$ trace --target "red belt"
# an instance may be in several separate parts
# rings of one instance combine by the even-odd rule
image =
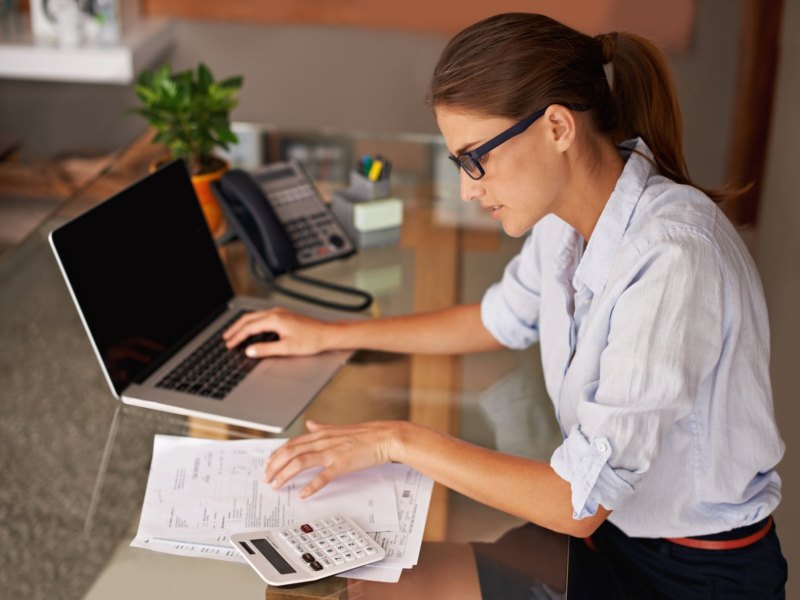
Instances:
[[[711,550],[730,550],[743,548],[751,545],[762,539],[768,534],[773,522],[772,516],[770,516],[762,528],[751,534],[743,538],[728,540],[703,540],[692,538],[664,538],[665,540],[675,544],[696,549]]]
[[[771,515],[767,519],[763,527],[751,534],[742,538],[729,540],[704,540],[693,538],[662,538],[667,541],[679,545],[696,549],[709,550],[731,550],[743,548],[751,545],[762,539],[768,534],[773,523],[773,519]],[[597,550],[590,536],[583,540],[589,548],[596,551]]]

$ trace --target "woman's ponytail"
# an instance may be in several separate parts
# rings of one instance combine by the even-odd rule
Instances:
[[[624,32],[598,35],[599,48],[612,92],[612,99],[616,113],[617,142],[639,136],[645,140],[653,154],[659,172],[679,183],[690,183],[688,171],[683,154],[682,117],[677,96],[670,72],[663,55],[651,42],[639,36]]]

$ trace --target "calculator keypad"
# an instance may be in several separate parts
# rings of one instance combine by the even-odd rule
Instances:
[[[291,547],[293,552],[302,558],[311,572],[318,572],[331,567],[339,566],[375,555],[377,550],[373,542],[363,536],[341,517],[332,517],[326,519],[279,530],[278,537]]]
[[[385,550],[351,518],[338,513],[291,526],[233,534],[229,540],[250,565],[255,569],[265,582],[271,585],[285,585],[306,582],[333,575],[381,560],[385,557]]]

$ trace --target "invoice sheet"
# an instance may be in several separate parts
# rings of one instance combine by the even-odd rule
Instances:
[[[371,532],[375,539],[386,551],[386,558],[377,563],[349,571],[339,576],[387,582],[398,582],[403,568],[410,568],[417,564],[422,542],[426,520],[433,488],[433,480],[402,464],[392,464],[400,525],[399,532]]]
[[[310,498],[300,499],[297,494],[319,470],[310,470],[298,475],[278,491],[262,481],[266,459],[286,441],[282,439],[265,439],[234,441],[211,441],[193,438],[157,435],[154,441],[154,452],[137,535],[132,545],[150,547],[144,540],[151,539],[182,543],[193,542],[211,547],[228,545],[227,538],[230,533],[256,529],[291,525],[317,515],[333,512],[345,512],[367,531],[398,531],[400,527],[393,472],[390,465],[363,470],[338,478]]]
[[[387,551],[387,558],[373,565],[369,565],[340,574],[341,577],[384,582],[398,582],[404,568],[411,568],[416,564],[420,551],[427,514],[433,486],[432,480],[404,465],[393,464],[382,467],[391,470],[395,480],[395,489],[399,510],[400,528],[399,532],[371,532],[375,538]],[[156,551],[183,556],[211,558],[233,562],[246,563],[240,554],[227,543],[203,544],[137,536],[131,545]]]

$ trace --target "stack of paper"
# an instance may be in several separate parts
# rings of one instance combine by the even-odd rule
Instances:
[[[245,562],[226,540],[231,533],[292,525],[325,513],[342,512],[349,515],[384,547],[387,553],[385,560],[346,573],[341,576],[382,581],[398,581],[403,568],[412,568],[418,559],[433,481],[404,465],[387,464],[340,477],[308,499],[299,500],[298,493],[319,470],[303,472],[277,491],[262,481],[266,459],[287,440],[269,439],[234,441],[209,441],[200,439],[157,435],[154,441],[153,457],[138,532],[131,546],[186,556],[197,556],[240,562]]]

